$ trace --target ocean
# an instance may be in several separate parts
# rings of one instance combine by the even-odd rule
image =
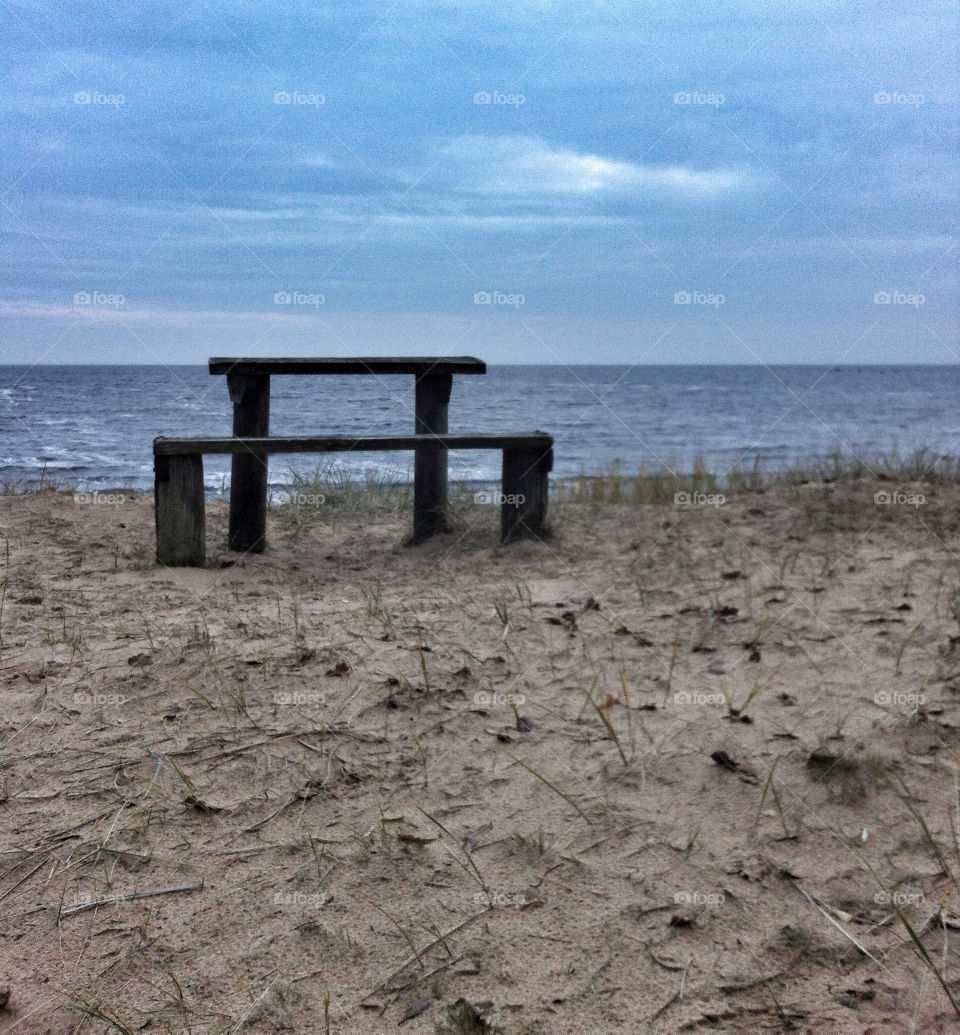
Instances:
[[[450,432],[544,429],[556,437],[554,477],[563,478],[619,467],[626,474],[662,466],[688,472],[697,456],[718,472],[758,460],[770,471],[837,451],[871,457],[896,449],[902,454],[921,446],[960,455],[960,366],[819,367],[815,366],[497,366],[483,376],[455,376],[450,407]],[[0,484],[53,483],[88,491],[118,488],[152,491],[152,439],[157,436],[230,435],[232,414],[224,376],[211,377],[204,366],[7,366],[0,366]],[[271,388],[271,434],[407,434],[413,430],[413,377],[274,377]],[[273,485],[289,484],[291,467],[306,473],[332,463],[353,478],[372,472],[396,481],[412,478],[411,453],[272,457],[269,476]],[[450,452],[450,479],[479,484],[499,479],[499,453]],[[229,457],[205,458],[206,489],[213,496],[229,485]]]

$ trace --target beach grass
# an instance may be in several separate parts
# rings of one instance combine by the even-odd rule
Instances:
[[[610,462],[605,469],[551,480],[552,502],[631,504],[671,503],[677,493],[722,494],[728,499],[774,490],[780,487],[859,482],[948,484],[960,482],[960,457],[923,447],[904,454],[895,449],[871,456],[839,451],[782,466],[764,465],[758,456],[726,467],[712,466],[702,457],[695,458],[691,467],[668,463],[649,468],[642,466],[630,474],[621,460]],[[275,507],[326,507],[339,513],[402,513],[413,509],[413,487],[402,468],[371,470],[357,478],[335,461],[325,461],[309,471],[290,466],[287,478],[273,488],[271,501]],[[0,480],[0,495],[22,495],[37,492],[81,492],[70,479],[49,476],[44,469],[37,478]],[[470,507],[480,483],[450,482],[451,507]],[[139,494],[128,488],[103,488],[98,493]],[[219,495],[229,494],[225,481]]]
[[[633,504],[670,503],[678,493],[713,495],[722,494],[729,499],[775,490],[779,487],[875,481],[879,484],[924,482],[931,485],[960,482],[960,457],[922,448],[905,455],[894,450],[871,458],[837,452],[805,462],[774,468],[764,467],[758,458],[722,469],[709,466],[703,458],[696,459],[689,471],[680,466],[664,465],[649,470],[641,467],[633,474],[625,474],[622,464],[612,464],[602,473],[582,473],[574,479],[558,479],[554,491],[557,502]]]

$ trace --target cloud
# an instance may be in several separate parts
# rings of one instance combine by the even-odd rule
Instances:
[[[738,190],[751,183],[751,177],[742,170],[731,168],[700,169],[678,164],[638,164],[565,148],[554,149],[537,139],[518,136],[473,138],[455,143],[448,152],[456,165],[455,175],[464,188],[480,193],[523,194],[588,195],[603,191],[615,191],[639,194],[670,194],[687,197],[712,198]]]
[[[137,306],[136,301],[121,295],[116,303],[105,301],[99,304],[25,304],[0,302],[0,316],[12,320],[20,318],[57,320],[64,327],[71,325],[94,325],[100,327],[135,324],[151,327],[168,327],[191,328],[207,323],[222,325],[241,324],[262,327],[275,327],[286,331],[293,327],[316,332],[320,319],[320,309],[307,307],[293,311],[271,304],[271,298],[265,298],[263,310],[193,309],[179,309]]]

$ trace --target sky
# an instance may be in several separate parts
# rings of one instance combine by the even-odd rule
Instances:
[[[1,7],[5,77],[0,158],[3,284],[0,363],[202,363],[211,355],[474,355],[493,363],[958,363],[958,64],[960,13],[932,5],[853,3],[499,2],[190,3],[108,4],[6,0]]]

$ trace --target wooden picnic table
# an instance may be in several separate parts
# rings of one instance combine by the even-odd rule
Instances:
[[[461,356],[453,357],[422,357],[292,358],[215,357],[208,360],[211,375],[226,375],[229,394],[233,405],[233,437],[262,438],[269,437],[270,379],[272,375],[355,375],[378,376],[413,375],[415,380],[414,401],[414,434],[445,435],[448,431],[448,411],[454,374],[486,374],[486,364],[475,357]],[[229,544],[233,550],[261,552],[265,545],[267,501],[267,455],[246,451],[232,455],[229,531]],[[415,448],[414,475],[414,540],[421,540],[447,528],[447,448],[442,443],[420,443]]]

